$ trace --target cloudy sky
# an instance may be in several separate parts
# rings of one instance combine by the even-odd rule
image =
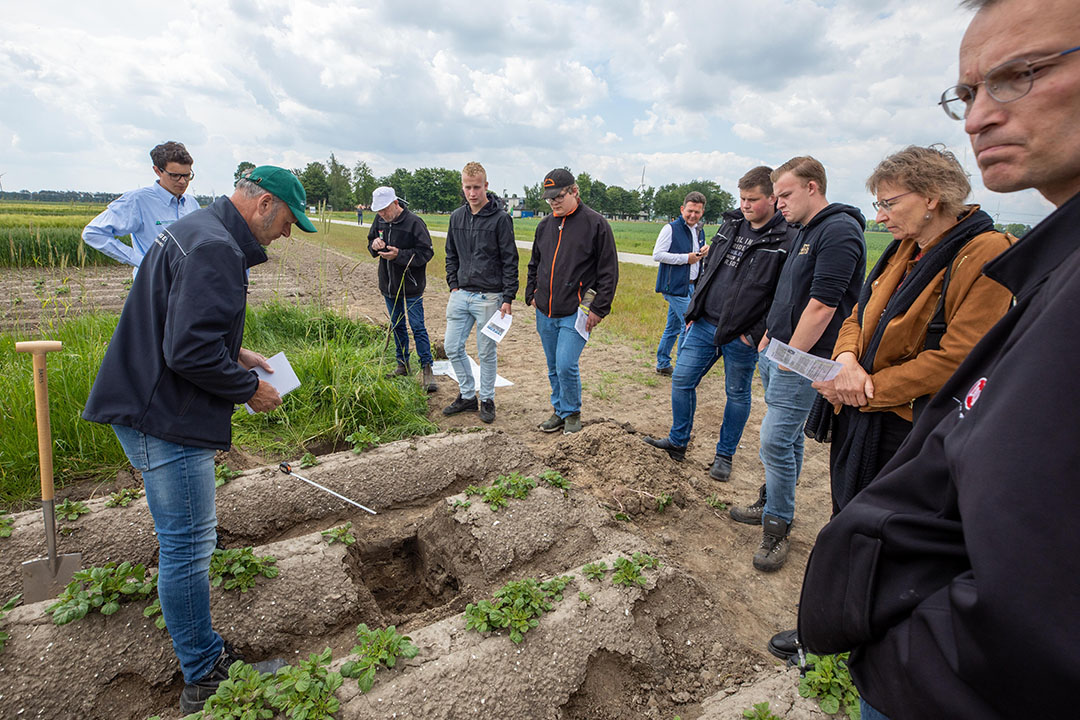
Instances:
[[[829,173],[828,199],[857,205],[873,217],[863,181],[881,157],[908,144],[946,143],[973,173],[974,198],[1001,221],[1034,224],[1052,209],[1036,192],[997,195],[982,188],[961,123],[949,120],[936,104],[942,90],[956,81],[958,42],[969,17],[950,0],[791,0],[654,2],[649,0],[455,2],[451,0],[416,1],[198,0],[179,2],[0,0],[0,174],[4,190],[70,189],[120,192],[153,181],[147,150],[166,138],[183,141],[195,157],[195,193],[228,193],[239,161],[299,167],[334,154],[349,166],[364,159],[379,176],[399,167],[459,167],[474,158],[486,165],[493,190],[517,192],[557,165],[629,188],[648,186],[710,177],[735,194],[737,179],[753,165],[777,165],[794,155],[811,154],[823,161]]]

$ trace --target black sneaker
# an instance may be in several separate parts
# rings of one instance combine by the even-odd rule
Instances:
[[[790,665],[794,665],[798,664],[797,656],[800,648],[800,644],[797,630],[792,629],[783,631],[777,633],[769,640],[767,648],[772,655],[780,659],[785,661]]]
[[[670,365],[666,367],[656,367],[656,373],[666,377],[671,377],[673,374],[673,369]]]
[[[672,444],[668,438],[658,439],[646,436],[643,441],[652,446],[663,450],[674,460],[678,462],[683,462],[685,458],[686,447],[680,447]]]
[[[207,700],[216,693],[220,683],[228,679],[229,668],[237,661],[243,661],[242,657],[227,644],[225,644],[220,655],[209,673],[197,682],[185,685],[180,697],[180,710],[185,713],[194,713],[202,710]],[[281,658],[269,660],[255,663],[251,666],[259,673],[274,673],[279,669],[289,664]]]
[[[759,499],[754,503],[745,507],[740,507],[734,506],[730,508],[729,513],[730,517],[737,522],[754,525],[760,525],[762,522],[762,515],[766,500],[766,486],[762,485],[759,490]]]
[[[482,421],[489,424],[493,422],[495,418],[495,406],[492,398],[485,400],[481,400],[479,404],[479,416]]]
[[[449,406],[444,407],[442,411],[444,415],[449,416],[467,411],[476,411],[478,407],[476,396],[466,399],[459,394],[457,397]]]

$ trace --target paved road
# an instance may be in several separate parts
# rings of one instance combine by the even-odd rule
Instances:
[[[650,266],[658,266],[657,262],[653,260],[651,256],[624,252],[618,252],[618,258],[620,262],[634,264]],[[516,241],[516,245],[521,249],[531,250],[532,243],[523,241]],[[340,220],[330,220],[335,224],[356,226],[356,224],[348,221]],[[445,238],[447,233],[435,230],[429,230],[431,235]],[[368,225],[364,225],[360,227],[368,227]]]

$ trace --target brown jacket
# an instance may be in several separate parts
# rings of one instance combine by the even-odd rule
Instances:
[[[976,343],[1011,307],[1012,293],[981,273],[983,265],[1007,249],[1016,239],[992,230],[976,236],[959,251],[954,261],[944,307],[947,327],[938,350],[923,350],[928,326],[937,306],[945,271],[941,272],[904,314],[893,319],[882,336],[871,376],[875,395],[861,411],[891,411],[910,421],[914,399],[937,391],[952,374]],[[864,316],[864,327],[859,326],[857,305],[841,327],[832,357],[851,351],[860,359],[888,301],[905,275],[914,266],[918,248],[914,240],[903,240],[886,268],[876,280]],[[928,248],[941,241],[939,236]]]

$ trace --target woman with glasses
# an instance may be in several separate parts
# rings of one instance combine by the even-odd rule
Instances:
[[[834,380],[813,385],[833,408],[830,465],[834,514],[867,485],[896,451],[911,430],[914,414],[944,383],[987,330],[1010,308],[1011,292],[981,273],[983,265],[1008,248],[1013,239],[995,230],[992,219],[976,205],[963,204],[970,192],[968,177],[953,154],[942,148],[911,146],[881,161],[867,182],[867,189],[876,195],[876,222],[884,224],[894,238],[867,278],[854,311],[842,326],[832,355],[843,367]],[[815,430],[808,422],[807,434]]]

